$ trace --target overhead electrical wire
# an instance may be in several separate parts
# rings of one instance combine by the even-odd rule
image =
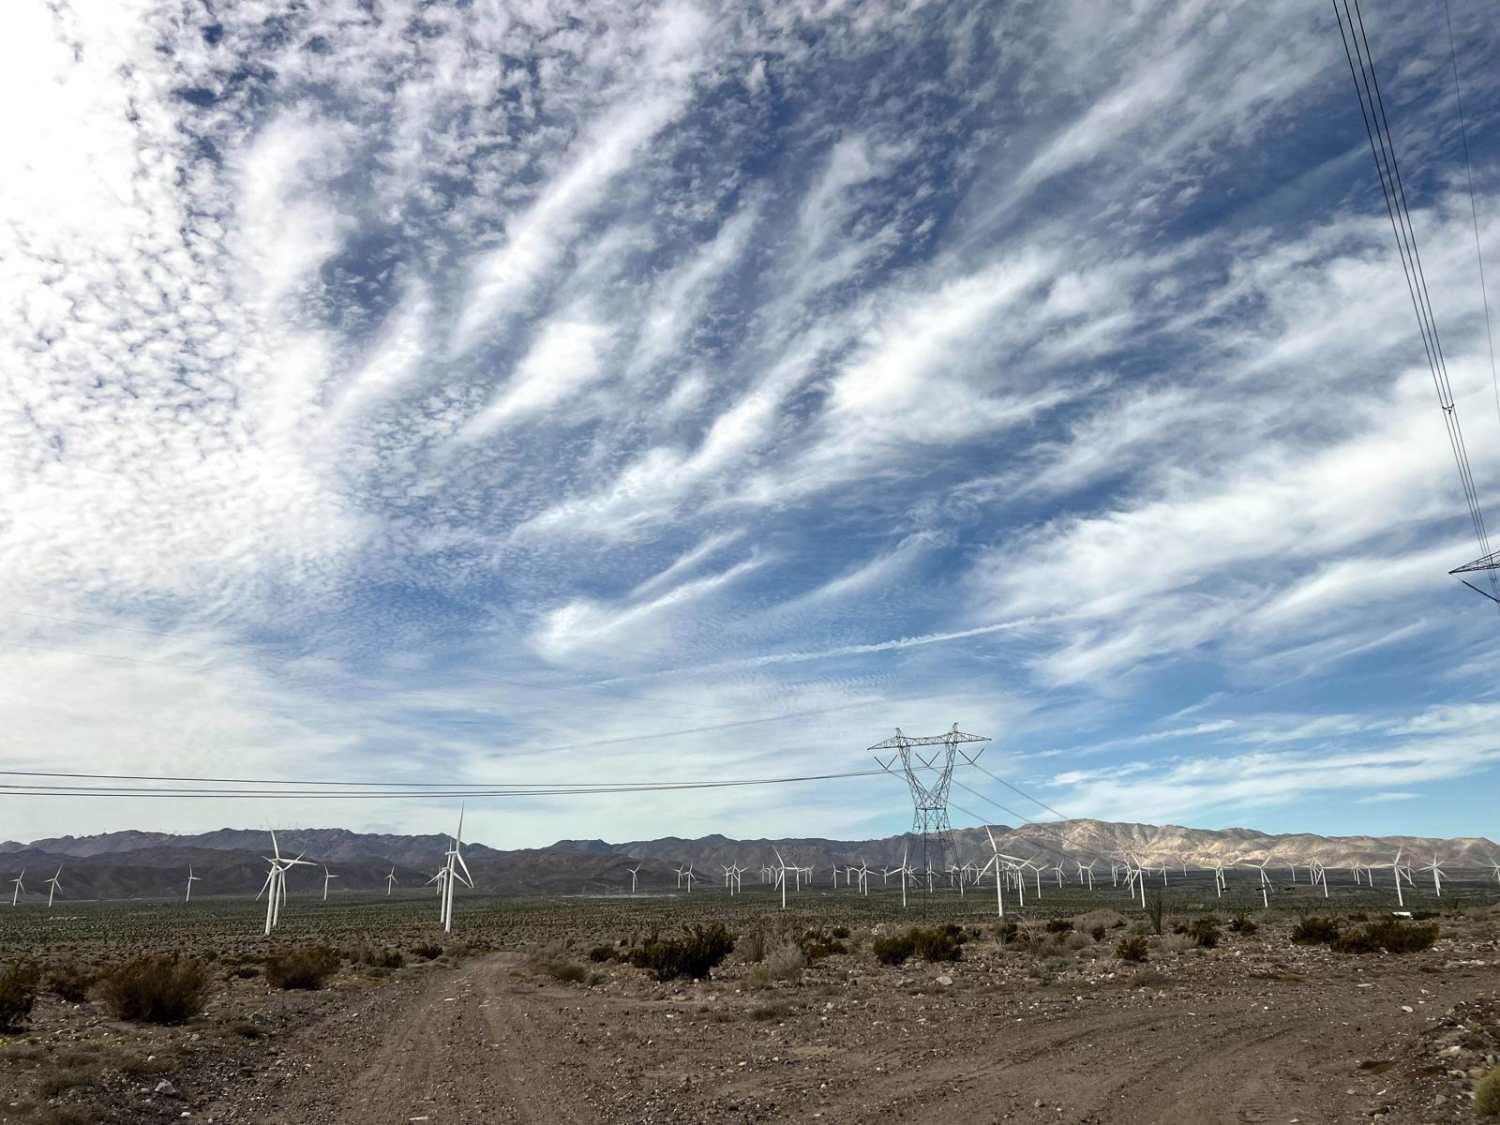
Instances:
[[[1498,420],[1500,420],[1500,377],[1497,373],[1495,346],[1488,300],[1471,157],[1453,25],[1449,0],[1444,0],[1444,11],[1450,49],[1450,60],[1453,74],[1455,102],[1464,157],[1479,280],[1484,316],[1492,381]]]
[[[1419,250],[1388,117],[1368,39],[1359,0],[1332,0],[1343,44],[1411,300],[1474,531],[1483,558],[1491,554],[1485,522],[1448,375],[1444,353]],[[1490,570],[1490,583],[1496,602],[1500,605],[1500,585]]]

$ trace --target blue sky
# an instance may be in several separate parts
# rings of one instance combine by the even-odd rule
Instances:
[[[988,768],[1071,815],[1274,830],[1493,834],[1497,786],[1496,612],[1444,572],[1476,555],[1331,11],[1315,4],[409,4],[119,3],[11,10],[0,55],[0,216],[0,641],[0,761],[7,767],[390,780],[584,781],[745,777],[861,769],[890,729],[989,733]],[[1441,4],[1368,4],[1365,9],[1481,495],[1496,512],[1500,446]],[[498,803],[470,811],[475,837],[501,846],[681,833],[866,835],[904,830],[910,817],[903,786],[883,778],[788,790]],[[330,805],[11,799],[0,835],[266,823],[436,831],[449,811],[403,800]],[[1485,251],[1500,276],[1499,27],[1488,4],[1453,0]],[[1039,819],[1044,813],[970,770],[963,783]],[[996,822],[1016,819],[960,789],[961,805]]]

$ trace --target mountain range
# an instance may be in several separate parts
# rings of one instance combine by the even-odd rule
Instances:
[[[640,890],[675,888],[674,868],[688,864],[717,881],[723,865],[739,862],[755,871],[779,852],[788,861],[823,869],[863,861],[876,868],[898,864],[907,849],[914,866],[923,865],[921,837],[905,835],[858,841],[800,838],[741,840],[713,834],[692,840],[673,837],[614,844],[601,840],[563,840],[542,849],[503,850],[468,842],[463,849],[479,890],[497,894],[596,893],[622,889],[629,880],[624,868],[641,863]],[[1489,869],[1500,860],[1500,846],[1485,838],[1463,837],[1272,835],[1249,829],[1212,830],[1082,819],[991,829],[1000,850],[1044,864],[1111,859],[1128,852],[1140,863],[1203,866],[1265,860],[1281,863],[1316,859],[1328,866],[1389,862],[1398,849],[1420,860],[1439,854],[1450,873]],[[0,879],[26,869],[31,898],[44,889],[43,880],[61,865],[63,894],[69,900],[170,898],[181,895],[189,865],[200,879],[194,897],[251,893],[263,882],[270,841],[265,831],[227,828],[195,835],[134,831],[0,843]],[[394,868],[400,888],[419,887],[442,862],[447,836],[358,833],[336,827],[278,831],[282,855],[304,855],[316,865],[291,870],[289,890],[310,893],[321,888],[324,866],[337,877],[334,892],[384,890],[386,875]],[[982,859],[990,850],[984,829],[957,829],[953,835],[958,857]],[[931,850],[933,866],[942,866],[945,857]]]

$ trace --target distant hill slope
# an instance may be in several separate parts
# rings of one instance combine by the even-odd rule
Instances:
[[[749,879],[779,851],[788,861],[819,868],[817,882],[826,880],[830,866],[866,862],[876,868],[897,864],[908,847],[913,863],[922,863],[920,839],[905,835],[860,841],[807,838],[737,840],[716,834],[696,839],[666,838],[617,844],[596,840],[564,840],[545,848],[502,851],[473,842],[464,848],[479,891],[494,893],[599,893],[629,886],[625,868],[641,862],[640,890],[675,889],[674,867],[690,863],[712,882],[720,882],[722,866],[735,863],[750,867]],[[1389,862],[1399,847],[1419,862],[1439,853],[1450,872],[1485,869],[1500,859],[1500,846],[1485,838],[1327,837],[1310,834],[1271,835],[1248,829],[1209,830],[1082,819],[993,829],[998,847],[1011,854],[1047,863],[1079,859],[1108,861],[1126,852],[1148,865],[1185,864],[1192,867],[1266,859],[1276,863],[1317,859],[1329,866]],[[181,898],[189,864],[200,878],[193,895],[254,894],[264,880],[270,840],[265,830],[225,829],[194,835],[133,831],[0,844],[0,881],[25,868],[30,900],[42,898],[43,880],[61,864],[65,899]],[[330,828],[277,831],[283,855],[304,854],[319,866],[294,868],[288,879],[291,894],[321,893],[323,864],[338,875],[332,893],[384,890],[386,874],[395,866],[399,886],[408,892],[421,885],[440,864],[448,841],[443,835],[367,834]],[[954,833],[957,855],[981,860],[991,851],[983,829],[959,829]]]

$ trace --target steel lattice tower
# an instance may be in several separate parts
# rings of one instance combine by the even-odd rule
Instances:
[[[869,748],[883,769],[893,773],[898,756],[913,800],[914,812],[912,832],[923,835],[923,865],[931,863],[928,851],[930,841],[936,840],[941,850],[940,864],[952,853],[953,845],[948,809],[949,793],[956,756],[960,754],[972,765],[978,754],[971,756],[959,750],[961,744],[988,742],[988,737],[962,732],[956,724],[942,735],[910,737],[897,728],[895,736],[877,743]],[[928,746],[941,747],[926,757],[915,749]],[[889,759],[882,759],[876,751],[895,750]],[[935,774],[929,781],[919,777],[918,770]]]

